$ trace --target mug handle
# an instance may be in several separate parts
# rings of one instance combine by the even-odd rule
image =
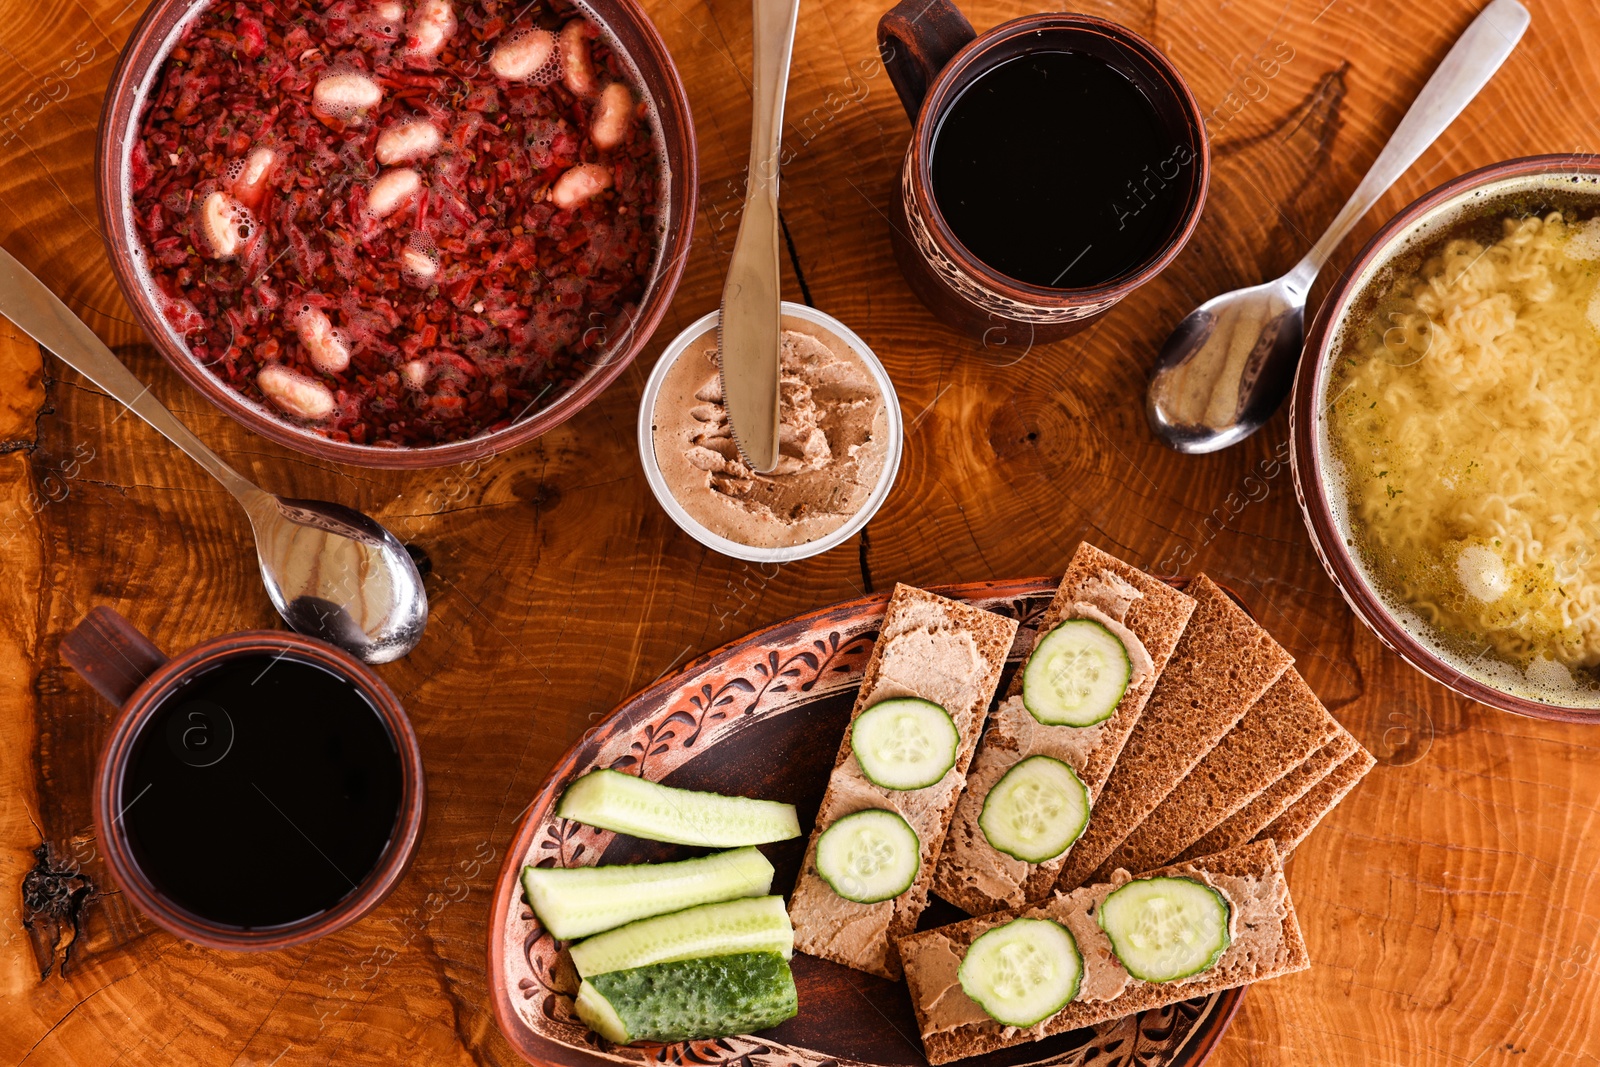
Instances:
[[[126,618],[108,607],[97,606],[60,641],[61,658],[104,698],[120,707],[149,676],[166,663],[168,658]]]
[[[910,120],[915,124],[926,92],[952,57],[976,37],[976,32],[964,15],[948,0],[902,0],[881,17],[877,30],[880,56]]]

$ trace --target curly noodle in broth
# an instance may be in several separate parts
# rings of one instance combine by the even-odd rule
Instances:
[[[1528,683],[1545,690],[1593,689],[1593,674],[1572,675],[1570,670],[1600,666],[1600,259],[1600,218],[1579,224],[1554,213],[1542,218],[1504,218],[1498,242],[1452,239],[1415,274],[1398,280],[1362,333],[1352,336],[1329,383],[1328,435],[1341,465],[1349,522],[1367,567],[1381,590],[1435,628],[1444,642],[1471,657],[1486,647],[1502,661],[1491,674],[1517,668]]]

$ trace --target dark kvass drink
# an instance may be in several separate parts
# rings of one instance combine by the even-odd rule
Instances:
[[[1052,288],[1084,288],[1113,281],[1152,257],[1169,236],[1185,200],[1180,170],[1196,161],[1193,146],[1174,142],[1144,91],[1115,67],[1088,53],[1055,50],[1028,53],[1004,62],[976,78],[948,108],[934,136],[930,171],[936,204],[951,230],[970,253],[1000,273],[1025,283]]]
[[[349,680],[291,655],[251,654],[224,661],[188,682],[155,712],[135,742],[118,801],[127,840],[136,863],[154,887],[176,905],[212,923],[239,928],[269,928],[299,921],[336,907],[376,868],[397,826],[403,790],[400,751],[378,711]]]

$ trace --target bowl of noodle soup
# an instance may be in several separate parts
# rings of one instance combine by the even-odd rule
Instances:
[[[1600,722],[1600,161],[1588,156],[1542,156],[1500,163],[1453,180],[1407,207],[1371,239],[1325,300],[1310,333],[1294,387],[1292,457],[1297,490],[1319,557],[1352,608],[1386,645],[1429,676],[1470,698],[1501,709],[1542,718]]]

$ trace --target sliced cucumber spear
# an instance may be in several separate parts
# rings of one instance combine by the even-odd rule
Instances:
[[[972,942],[956,972],[964,992],[994,1019],[1008,1026],[1030,1027],[1058,1012],[1078,994],[1084,965],[1074,938],[1064,926],[1051,920],[1022,918],[991,929]]]
[[[888,789],[905,790],[923,788],[938,783],[955,764],[961,737],[950,715],[938,704],[916,698],[895,698],[879,702],[860,714],[850,729],[852,750],[866,777],[875,784]]]
[[[1068,764],[1050,756],[1036,755],[1015,763],[987,793],[979,818],[979,826],[989,843],[998,850],[1028,863],[1041,863],[1059,857],[1081,836],[1089,819],[1090,801],[1087,787]]]
[[[580,976],[585,977],[686,959],[762,951],[777,952],[786,960],[793,955],[794,932],[782,896],[772,895],[700,905],[676,912],[639,920],[594,936],[572,945],[569,952]]]
[[[667,1042],[727,1036],[768,1028],[798,1014],[797,994],[788,962],[776,952],[756,952],[662,963],[599,975],[583,980],[575,1005],[579,1017],[604,1038],[622,1044],[645,1040]]]
[[[903,817],[893,812],[880,809],[868,809],[844,816],[832,824],[818,839],[815,862],[819,874],[840,897],[859,903],[874,903],[898,896],[913,884],[920,868],[920,842],[915,832]]]
[[[1038,643],[1023,672],[1023,705],[1040,724],[1087,727],[1111,718],[1132,677],[1131,659],[1121,640],[1102,624],[1090,619],[1068,619],[1053,629]]]
[[[1198,881],[1179,877],[1160,877],[1134,880],[1109,894],[1098,908],[1097,920],[1111,942],[1114,953],[1133,977],[1150,982],[1169,982],[1203,972],[1215,965],[1230,943],[1230,905],[1218,891]]]
[[[557,816],[654,841],[721,848],[767,843],[801,836],[795,806],[778,802],[673,788],[612,770],[598,770],[586,774],[568,786],[557,806]]]
[[[700,904],[768,894],[774,872],[771,863],[755,848],[749,847],[671,863],[564,868],[524,867],[522,878],[525,896],[543,926],[557,939],[567,940],[589,936],[643,918],[681,910]]]

